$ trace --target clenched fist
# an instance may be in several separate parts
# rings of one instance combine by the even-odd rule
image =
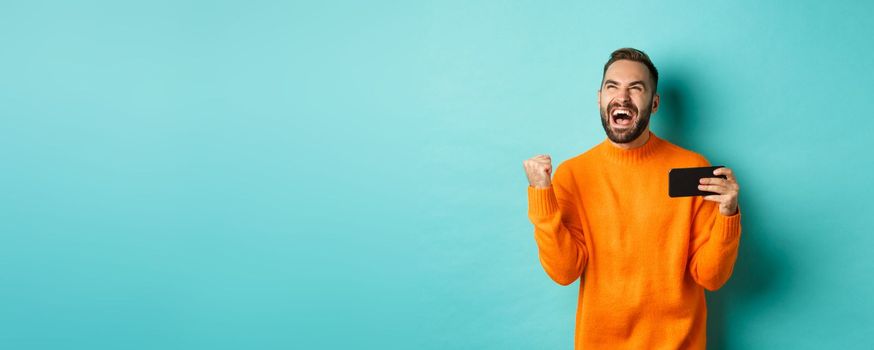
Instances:
[[[546,188],[551,186],[551,181],[552,167],[550,155],[542,154],[544,155],[538,155],[523,162],[530,186],[538,188]]]

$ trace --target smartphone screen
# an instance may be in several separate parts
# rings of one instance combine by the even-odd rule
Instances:
[[[710,166],[708,167],[674,168],[669,171],[669,197],[676,197],[699,196],[718,194],[713,192],[699,190],[698,187],[701,178],[719,177],[724,179],[728,177],[724,175],[714,175],[712,171],[725,166]]]

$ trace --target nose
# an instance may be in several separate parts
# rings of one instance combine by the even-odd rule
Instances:
[[[616,99],[621,102],[626,102],[630,99],[630,95],[627,89],[619,89],[619,91],[616,95]]]

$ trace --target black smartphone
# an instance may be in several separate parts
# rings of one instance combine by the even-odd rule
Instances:
[[[669,175],[669,197],[700,196],[718,194],[713,192],[699,190],[698,187],[701,178],[719,177],[724,179],[728,178],[724,175],[714,175],[712,171],[725,166],[711,166],[707,167],[675,168],[670,170]]]

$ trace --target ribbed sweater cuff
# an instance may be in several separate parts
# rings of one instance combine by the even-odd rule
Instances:
[[[552,186],[545,188],[538,188],[528,185],[529,216],[540,217],[552,216],[555,212],[559,211],[559,207],[558,202],[555,196],[554,188]]]
[[[721,239],[725,242],[733,240],[738,239],[741,231],[741,214],[738,208],[738,212],[733,215],[729,216],[722,215],[721,213],[717,213],[717,220],[716,225],[721,228]]]

